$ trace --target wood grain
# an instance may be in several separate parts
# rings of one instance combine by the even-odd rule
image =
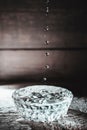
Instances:
[[[19,51],[15,51],[9,50],[11,51],[0,51],[0,80],[12,80],[16,79],[22,80],[24,79],[30,81],[38,81],[38,82],[42,81],[44,76],[46,76],[48,79],[48,81],[56,81],[59,79],[76,79],[77,77],[77,81],[79,79],[86,79],[87,71],[87,65],[86,63],[87,59],[86,54],[87,56],[87,51],[78,51],[80,50],[72,51],[58,51],[56,50],[52,51],[48,50],[49,54],[49,56],[47,56],[45,55],[47,51],[46,50],[42,51],[22,51],[24,50]],[[49,68],[47,68],[47,65],[49,65]]]
[[[68,2],[63,2],[55,0],[54,1],[50,1],[49,8],[49,13],[47,17],[46,14],[46,6],[47,6],[45,1],[27,1],[22,0],[20,3],[20,0],[18,2],[13,0],[13,2],[9,0],[5,1],[0,1],[1,6],[0,9],[0,48],[38,48],[65,48],[87,48],[87,14],[86,16],[87,10],[84,2],[80,3],[80,5],[77,5],[76,1],[75,4],[72,1],[70,4],[69,0],[67,5],[66,3]],[[46,39],[47,40],[51,43],[50,44],[46,46],[45,43]],[[46,26],[50,26],[48,31],[45,30]],[[84,9],[83,7],[84,4]]]
[[[24,120],[19,120],[19,122],[15,121],[21,117],[17,114],[19,113],[3,113],[5,114],[0,113],[0,130],[3,130],[1,129],[6,130],[30,130],[30,127],[33,130],[51,130],[52,128],[52,126],[48,123],[47,122],[44,126],[44,124],[40,122],[39,123],[33,122],[31,120],[31,122]],[[83,113],[72,110],[71,109],[68,113],[68,116],[65,117],[60,119],[58,122],[54,122],[53,125],[54,125],[54,129],[52,130],[87,130],[87,114],[83,114]]]

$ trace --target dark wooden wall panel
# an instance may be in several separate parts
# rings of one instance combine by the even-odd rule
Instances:
[[[82,85],[85,89],[85,84],[87,80],[87,5],[85,1],[68,0],[64,1],[58,0],[6,0],[0,0],[0,83],[22,82],[26,81],[34,83],[42,83],[42,84],[46,83],[67,86],[71,87],[77,91],[82,91]],[[84,88],[84,93],[86,93]]]
[[[50,1],[48,10],[50,14],[46,15],[46,13],[47,7],[45,1],[40,0],[38,1],[26,1],[28,0],[23,1],[23,0],[20,3],[20,0],[16,1],[12,0],[13,1],[8,0],[8,2],[4,1],[3,3],[3,0],[0,6],[0,48],[38,48],[83,48],[87,47],[87,10],[84,2],[78,4],[81,4],[77,6],[77,2],[73,3],[74,2],[69,3],[69,1],[65,3],[65,2],[58,1],[56,0]],[[48,39],[49,43],[47,47],[45,43]],[[46,27],[48,27],[48,30],[46,30]],[[84,9],[83,7],[84,4]]]
[[[35,80],[39,82],[43,80],[44,77],[46,77],[48,81],[56,81],[56,82],[60,79],[65,79],[65,80],[69,79],[73,79],[75,80],[76,78],[80,80],[81,78],[86,79],[87,73],[87,65],[86,60],[87,62],[87,57],[84,56],[87,55],[87,51],[49,51],[49,54],[51,55],[47,56],[45,55],[46,51],[0,51],[0,80],[23,80],[23,79],[27,80],[31,82],[31,80],[35,81]],[[48,68],[47,66],[48,64]]]

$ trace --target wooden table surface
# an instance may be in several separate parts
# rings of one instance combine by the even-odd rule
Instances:
[[[52,130],[50,129],[55,130],[87,130],[87,114],[85,113],[80,112],[75,110],[70,110],[69,109],[68,114],[66,117],[62,118],[56,122],[53,123],[53,127],[52,128],[51,124],[45,123],[47,124],[42,123],[38,122],[40,123],[31,122],[22,120],[18,114],[19,113],[14,112],[0,113],[0,130]]]

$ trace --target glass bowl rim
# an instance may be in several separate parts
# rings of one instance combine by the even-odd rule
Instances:
[[[66,97],[62,100],[59,99],[59,102],[49,103],[30,103],[29,106],[32,106],[30,105],[35,106],[40,106],[38,107],[42,106],[46,106],[59,105],[66,102],[70,99],[70,102],[72,100],[73,96],[72,92],[66,88],[61,87],[59,86],[45,85],[30,85],[32,86],[23,87],[25,88],[20,88],[16,90],[13,92],[12,97],[14,100],[19,100],[17,101],[23,100],[21,99],[28,97],[26,96],[21,96],[17,95],[16,97],[16,91],[17,93],[21,91],[19,90],[22,90],[27,88],[27,89],[31,87],[40,86],[49,86],[54,87],[59,89],[60,88],[62,90],[66,90],[69,94],[69,96],[65,96],[67,95],[63,96]],[[22,104],[21,101],[20,104]],[[24,90],[24,91],[25,91],[26,90]]]

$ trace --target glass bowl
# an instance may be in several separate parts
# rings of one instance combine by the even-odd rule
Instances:
[[[43,85],[32,85],[34,86],[29,86],[24,88],[18,89],[14,92],[12,96],[14,100],[16,107],[21,116],[25,119],[30,121],[41,122],[48,122],[57,121],[62,115],[62,117],[66,115],[72,100],[73,96],[72,92],[64,88],[55,86]]]

